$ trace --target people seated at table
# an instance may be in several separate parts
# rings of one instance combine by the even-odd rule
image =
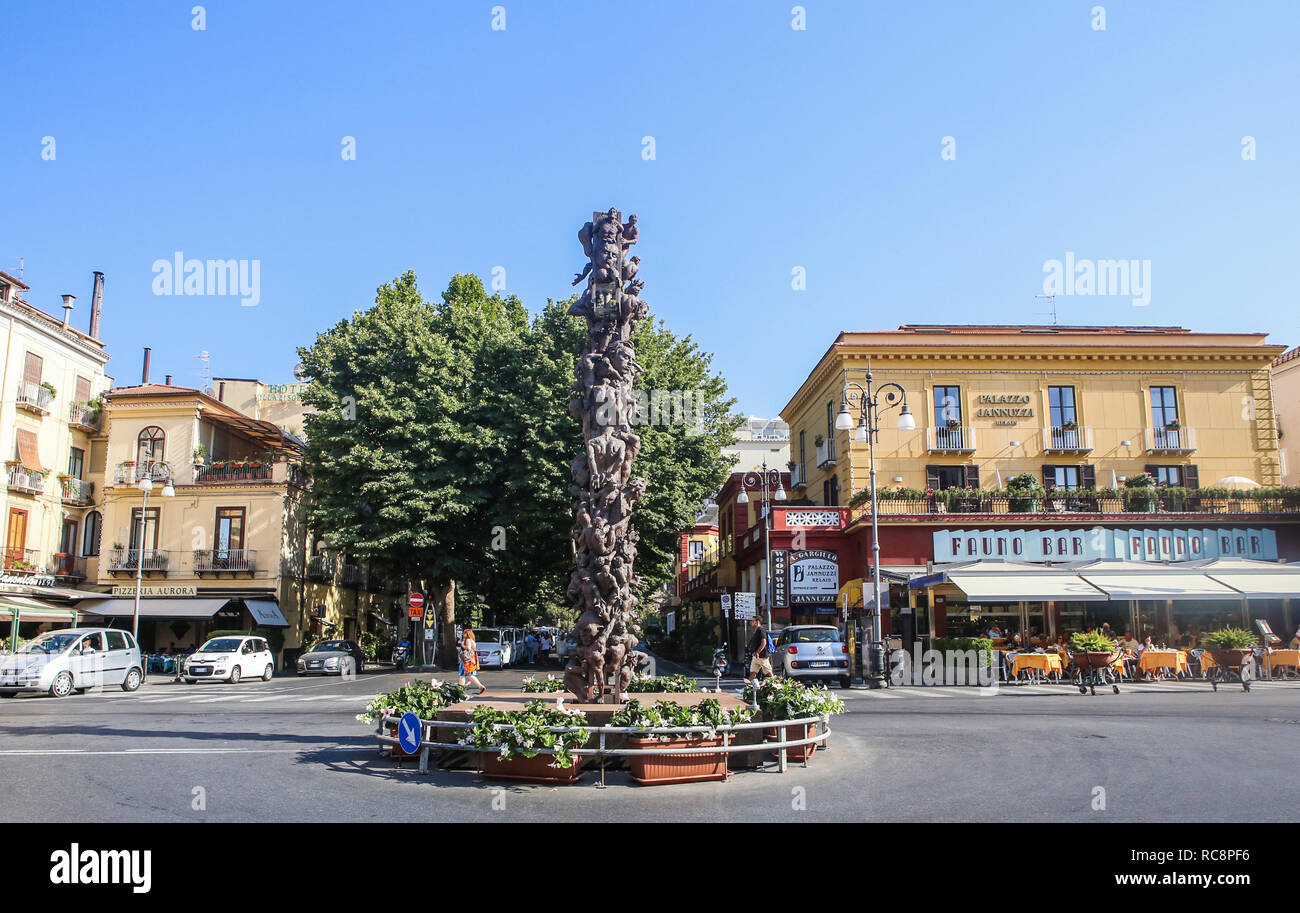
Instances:
[[[1300,649],[1300,626],[1298,626],[1294,635],[1289,644],[1289,649]]]
[[[989,627],[986,633],[987,637],[994,639],[1000,639],[1004,637],[1003,633],[996,623]]]
[[[1140,644],[1134,637],[1131,630],[1126,630],[1124,637],[1120,642],[1120,646],[1129,651],[1136,652]]]

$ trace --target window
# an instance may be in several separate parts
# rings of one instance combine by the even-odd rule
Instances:
[[[1077,417],[1075,399],[1075,389],[1071,386],[1050,386],[1049,391],[1049,401],[1050,425],[1055,428],[1061,428],[1068,424],[1077,423]]]
[[[960,395],[960,388],[956,386],[936,386],[933,391],[935,423],[937,427],[960,426],[962,419]]]
[[[1080,475],[1078,466],[1054,466],[1050,477],[1047,481],[1047,487],[1062,490],[1072,490],[1080,488]]]
[[[1174,465],[1166,466],[1151,465],[1146,467],[1146,471],[1155,478],[1157,485],[1165,485],[1173,487],[1182,487],[1184,478],[1181,466]]]
[[[806,467],[806,431],[801,430],[799,436],[799,480],[805,484],[808,478]]]
[[[82,478],[84,459],[84,450],[72,446],[70,453],[67,474],[73,478],[78,479]]]
[[[159,426],[150,426],[143,429],[138,436],[137,456],[136,460],[138,468],[143,469],[154,462],[165,460],[165,433]]]
[[[978,488],[978,466],[953,466],[931,465],[926,467],[927,483],[927,488],[937,491],[955,488]]]
[[[8,533],[6,541],[5,568],[14,568],[16,562],[25,562],[25,544],[28,515],[27,511],[15,508],[11,508],[9,516]]]
[[[214,543],[216,551],[220,556],[225,557],[230,550],[243,550],[243,533],[245,512],[244,508],[217,508],[216,517]]]
[[[91,398],[91,383],[90,379],[77,375],[75,383],[75,402],[84,403],[88,402]]]
[[[100,548],[100,538],[102,518],[98,511],[90,511],[85,518],[82,547],[82,553],[83,557],[98,556]]]
[[[688,560],[692,562],[697,562],[702,561],[704,549],[704,543],[699,540],[690,540],[688,544]]]
[[[1176,388],[1165,386],[1151,388],[1151,397],[1153,425],[1156,429],[1166,429],[1172,424],[1176,427],[1179,420],[1176,393]]]
[[[837,476],[833,476],[823,483],[824,504],[828,506],[838,506],[838,500],[840,487]]]
[[[108,650],[123,650],[128,649],[127,641],[123,632],[119,631],[108,631],[106,634],[108,642]]]
[[[825,442],[826,448],[826,459],[831,460],[835,459],[835,435],[834,420],[835,414],[833,401],[827,403],[826,411],[827,419],[827,426]]]
[[[149,508],[144,520],[143,549],[156,549],[158,540],[159,508]],[[141,508],[133,508],[131,514],[130,549],[134,551],[141,548]]]

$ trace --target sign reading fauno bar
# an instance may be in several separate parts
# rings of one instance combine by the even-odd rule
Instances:
[[[994,558],[1034,562],[1051,561],[1077,561],[1110,558],[1152,561],[1179,561],[1221,557],[1235,557],[1275,561],[1278,557],[1276,534],[1273,530],[1241,528],[1200,529],[1119,529],[1098,526],[1086,529],[946,530],[934,532],[934,561],[939,562],[964,561]]]

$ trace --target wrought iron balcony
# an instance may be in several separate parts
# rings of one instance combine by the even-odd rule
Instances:
[[[234,574],[243,573],[253,574],[256,569],[256,550],[248,549],[209,549],[207,550],[194,550],[193,555],[193,566],[196,574],[201,575],[207,573],[219,574],[226,573]]]
[[[1093,450],[1093,431],[1092,427],[1074,426],[1049,426],[1044,428],[1044,452],[1088,452]]]
[[[973,427],[954,425],[928,426],[926,430],[927,450],[931,452],[973,452],[976,448],[976,432]]]
[[[58,553],[51,558],[48,573],[57,577],[62,577],[84,579],[85,575],[84,567],[85,559],[72,554]]]
[[[113,478],[115,484],[134,484],[147,476],[157,481],[157,474],[153,472],[153,467],[157,465],[167,466],[161,461],[146,461],[142,463],[132,461],[119,463],[114,472]],[[171,471],[169,466],[167,472]]]
[[[211,464],[194,466],[194,476],[196,484],[259,482],[269,482],[273,480],[273,464],[268,462],[252,461],[217,461]]]
[[[340,585],[358,588],[364,588],[368,577],[368,573],[365,568],[360,565],[352,564],[343,564],[341,567],[340,580]]]
[[[308,559],[306,573],[307,579],[318,580],[333,580],[337,567],[337,560],[332,555],[318,554]]]
[[[11,464],[8,468],[8,490],[25,494],[38,495],[43,493],[46,475],[42,472],[29,470],[18,464]]]
[[[108,571],[113,572],[135,572],[139,567],[145,573],[157,573],[166,574],[169,566],[170,551],[158,549],[139,549],[113,548],[108,551]]]
[[[1195,429],[1184,426],[1175,428],[1147,428],[1146,433],[1146,451],[1154,453],[1185,453],[1197,450]]]
[[[71,478],[60,479],[62,503],[75,506],[86,506],[93,502],[93,482]]]
[[[46,415],[50,413],[55,395],[45,386],[28,382],[19,382],[15,403],[18,407],[40,415]]]
[[[823,470],[835,467],[837,463],[835,449],[833,440],[827,439],[821,444],[816,445],[816,459],[818,469]]]
[[[17,547],[4,549],[4,570],[8,572],[26,574],[37,574],[39,559],[37,550]]]
[[[99,431],[102,415],[100,409],[91,407],[88,403],[80,402],[69,403],[69,424],[92,431]]]

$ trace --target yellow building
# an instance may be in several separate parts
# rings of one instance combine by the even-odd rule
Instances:
[[[893,382],[903,386],[917,430],[898,431],[895,411],[885,413],[876,447],[878,485],[883,489],[998,489],[1014,476],[1029,472],[1048,488],[1112,488],[1146,471],[1163,484],[1194,489],[1237,476],[1266,487],[1281,484],[1269,367],[1283,347],[1267,344],[1265,334],[1195,333],[1172,327],[907,326],[892,331],[841,333],[780,414],[791,427],[791,456],[796,466],[795,491],[820,504],[843,504],[868,485],[867,447],[850,431],[836,431],[835,420],[848,382],[863,384],[870,365],[876,387]],[[858,389],[849,386],[850,411],[858,422]]]
[[[1300,485],[1300,347],[1296,347],[1279,356],[1273,363],[1272,372],[1274,403],[1279,425],[1279,442],[1283,483],[1289,486]]]

